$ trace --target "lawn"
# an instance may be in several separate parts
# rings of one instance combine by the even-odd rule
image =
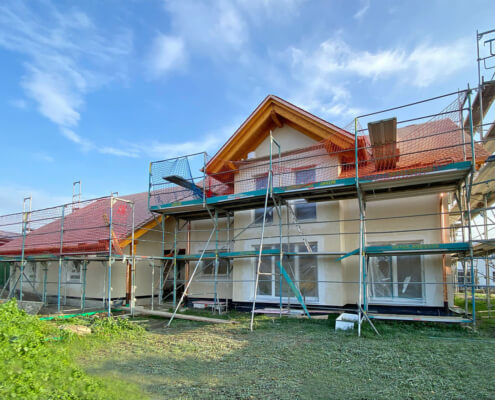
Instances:
[[[377,336],[366,326],[360,339],[354,333],[334,332],[334,320],[274,319],[258,316],[255,332],[248,331],[248,315],[238,315],[234,318],[242,322],[234,325],[214,325],[176,320],[170,329],[165,329],[163,320],[151,319],[145,323],[151,331],[136,338],[115,340],[110,346],[95,345],[91,351],[78,352],[77,360],[91,374],[123,381],[137,385],[152,398],[206,399],[235,398],[292,399],[297,398],[366,399],[429,398],[466,398],[495,399],[493,384],[495,351],[495,331],[488,330],[480,332],[458,326],[394,323],[376,323],[381,336]]]
[[[255,332],[249,332],[249,314],[234,313],[223,317],[238,320],[239,324],[217,325],[181,320],[175,320],[170,328],[165,328],[165,320],[154,318],[137,318],[133,320],[90,318],[71,320],[42,321],[15,311],[13,307],[0,306],[0,361],[0,398],[9,398],[13,392],[18,398],[105,399],[222,399],[396,399],[495,398],[492,381],[494,375],[495,331],[491,325],[474,331],[469,327],[415,323],[376,322],[382,336],[376,336],[368,325],[364,325],[362,338],[358,338],[355,332],[334,332],[334,316],[327,320],[256,317]],[[81,337],[60,332],[60,325],[77,323],[91,327],[92,333]]]

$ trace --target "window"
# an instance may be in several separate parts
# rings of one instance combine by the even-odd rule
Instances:
[[[316,219],[316,203],[309,203],[305,200],[298,200],[295,204],[295,215],[297,220],[312,220]],[[300,170],[295,172],[295,176],[296,184],[307,184],[312,183],[316,181],[316,172],[314,168],[310,169]]]
[[[419,255],[405,255],[403,256],[378,256],[369,258],[369,266],[371,278],[371,295],[374,300],[399,300],[404,299],[419,300],[423,299],[423,278],[422,257]]]
[[[299,289],[304,298],[309,297],[314,299],[318,299],[318,271],[317,256],[312,255],[292,256],[284,256],[282,264],[292,280]],[[280,297],[280,292],[282,292],[282,296],[286,298],[295,296],[292,290],[282,276],[282,290],[280,287],[280,270],[277,264],[280,256],[276,255],[271,257],[262,257],[259,280],[258,294],[273,297]],[[307,252],[306,246],[302,243],[296,243],[289,246],[283,245],[284,253],[287,249],[291,252]],[[272,245],[263,247],[266,249],[279,249],[278,245]],[[317,251],[317,243],[309,243],[313,251]]]
[[[309,169],[299,170],[295,172],[295,180],[296,185],[301,185],[305,184],[314,183],[316,180],[316,169],[313,168]]]
[[[81,281],[81,266],[82,262],[80,261],[68,261],[66,265],[67,277],[67,281],[70,283],[80,283]]]
[[[256,178],[256,190],[266,189],[268,185],[268,175]],[[254,210],[254,222],[257,224],[262,224],[263,222],[264,208],[259,208]],[[268,207],[267,209],[265,222],[268,224],[273,222],[273,207]]]
[[[304,200],[297,200],[294,204],[294,211],[296,218],[298,221],[303,220],[315,220],[316,218],[316,203],[310,203],[303,199]]]
[[[202,275],[206,275],[215,276],[215,259],[208,259],[210,260],[205,260],[201,262],[200,270]],[[218,258],[218,275],[229,275],[230,271],[230,263],[229,259],[223,258]],[[216,250],[211,250],[206,253],[214,253]]]
[[[458,284],[462,285],[466,284],[467,285],[471,283],[471,273],[469,269],[468,268],[466,277],[467,276],[466,281],[464,277],[464,273],[463,269],[458,269],[458,271],[457,280]]]

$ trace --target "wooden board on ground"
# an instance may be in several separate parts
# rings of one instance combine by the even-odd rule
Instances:
[[[174,318],[181,319],[203,322],[215,323],[230,324],[237,323],[237,321],[223,319],[204,317],[199,316],[176,313]],[[166,318],[171,318],[174,314],[170,312],[158,311],[150,310],[143,307],[134,307],[134,314],[140,314],[158,316]],[[130,309],[126,307],[127,308],[118,308],[119,310],[126,311],[130,311]]]

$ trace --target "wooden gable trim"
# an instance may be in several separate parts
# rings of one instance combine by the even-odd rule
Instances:
[[[266,137],[269,130],[286,124],[297,130],[316,141],[320,141],[329,139],[337,146],[343,148],[349,148],[354,146],[354,137],[343,130],[328,123],[283,100],[270,95],[262,102],[241,126],[222,147],[210,161],[206,168],[208,173],[216,173],[225,169],[227,160],[239,160],[247,157],[248,153],[256,148]]]
[[[159,217],[150,221],[138,229],[134,231],[134,240],[136,240],[148,232],[162,222],[163,215],[160,215]],[[131,244],[132,240],[132,236],[127,237],[127,238],[120,241],[120,248],[125,248],[126,246]],[[165,216],[166,219],[169,216]]]

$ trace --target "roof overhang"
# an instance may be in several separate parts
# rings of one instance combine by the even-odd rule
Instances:
[[[206,165],[206,173],[213,174],[233,169],[230,161],[237,161],[246,159],[249,153],[257,148],[268,135],[270,131],[285,124],[301,132],[316,141],[330,140],[336,146],[341,149],[350,149],[354,147],[354,135],[309,113],[278,97],[269,94],[263,101],[237,130]]]

